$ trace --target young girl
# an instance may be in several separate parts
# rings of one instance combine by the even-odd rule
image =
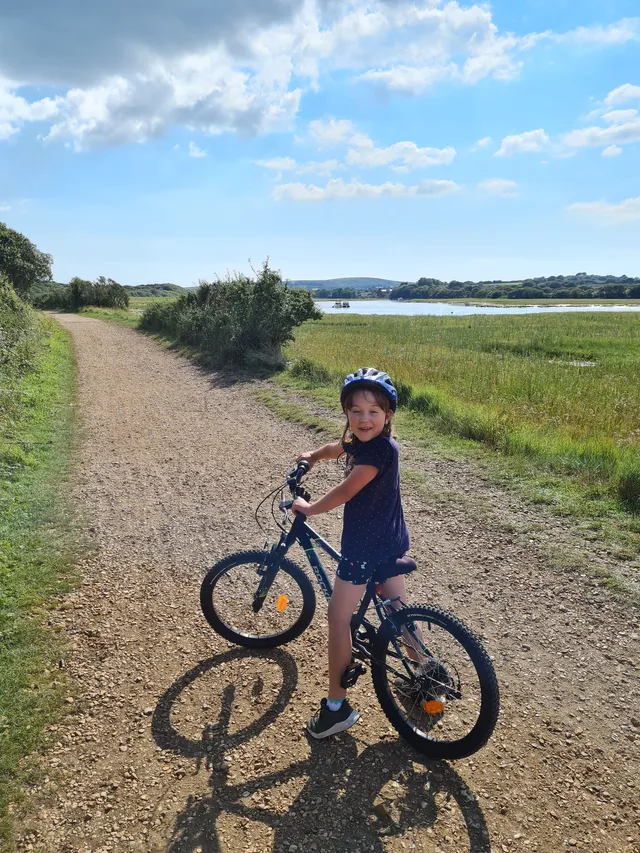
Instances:
[[[397,392],[388,375],[374,368],[363,368],[345,377],[340,400],[348,422],[342,440],[301,455],[298,460],[307,460],[311,468],[320,459],[337,459],[344,451],[347,455],[347,478],[312,504],[298,497],[292,509],[308,517],[328,511],[345,504],[341,546],[342,558],[337,569],[335,585],[328,609],[329,633],[329,690],[318,711],[306,726],[313,738],[323,738],[349,728],[361,717],[348,703],[341,679],[351,660],[352,645],[350,621],[371,577],[383,585],[386,599],[406,598],[404,576],[416,568],[415,561],[403,556],[409,547],[409,536],[404,519],[400,496],[398,446],[391,436],[391,421],[397,405]]]

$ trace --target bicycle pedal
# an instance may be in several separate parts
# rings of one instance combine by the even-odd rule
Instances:
[[[341,679],[341,687],[346,688],[344,689],[354,686],[358,678],[367,671],[365,666],[362,663],[357,662],[350,664],[344,672]]]

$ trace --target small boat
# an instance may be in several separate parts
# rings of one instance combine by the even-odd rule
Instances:
[[[341,308],[342,306],[342,302],[338,301],[336,301],[333,306],[335,308]]]
[[[345,308],[350,308],[350,303],[347,301],[343,301],[342,303],[342,307]]]

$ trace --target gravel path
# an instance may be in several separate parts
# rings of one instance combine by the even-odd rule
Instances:
[[[277,420],[256,398],[253,384],[227,385],[133,331],[79,316],[63,315],[57,319],[72,332],[79,362],[79,402],[84,420],[84,440],[75,497],[94,551],[82,564],[83,584],[50,619],[70,636],[74,654],[63,664],[75,689],[54,746],[44,758],[41,783],[30,791],[34,812],[22,830],[17,849],[62,853],[139,851],[185,853],[422,851],[436,853],[584,850],[610,853],[640,851],[640,629],[637,613],[608,597],[584,571],[561,574],[549,568],[536,545],[496,524],[490,505],[484,518],[461,503],[426,501],[412,477],[405,477],[405,507],[420,575],[411,580],[410,599],[436,601],[453,610],[485,638],[501,683],[503,712],[493,739],[481,753],[453,765],[424,762],[397,738],[376,703],[368,675],[352,690],[352,701],[364,714],[356,727],[329,741],[309,743],[302,726],[323,694],[325,609],[322,604],[308,633],[282,650],[257,654],[233,648],[210,630],[198,611],[199,584],[207,567],[228,552],[264,544],[251,519],[257,500],[274,486],[297,454],[314,446],[313,435],[300,426]],[[469,489],[452,464],[405,446],[408,468],[428,473],[431,489]],[[337,468],[324,464],[308,477],[312,494],[338,480]],[[316,526],[337,542],[339,513],[331,513]],[[502,514],[509,499],[493,490]]]

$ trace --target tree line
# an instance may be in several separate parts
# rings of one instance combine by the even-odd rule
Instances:
[[[499,280],[474,282],[470,281],[452,281],[446,282],[433,278],[421,278],[415,283],[403,283],[390,292],[389,299],[452,299],[456,298],[559,299],[610,299],[640,299],[640,279],[626,276],[600,275],[579,273],[575,275],[530,278],[519,282],[504,282]]]

